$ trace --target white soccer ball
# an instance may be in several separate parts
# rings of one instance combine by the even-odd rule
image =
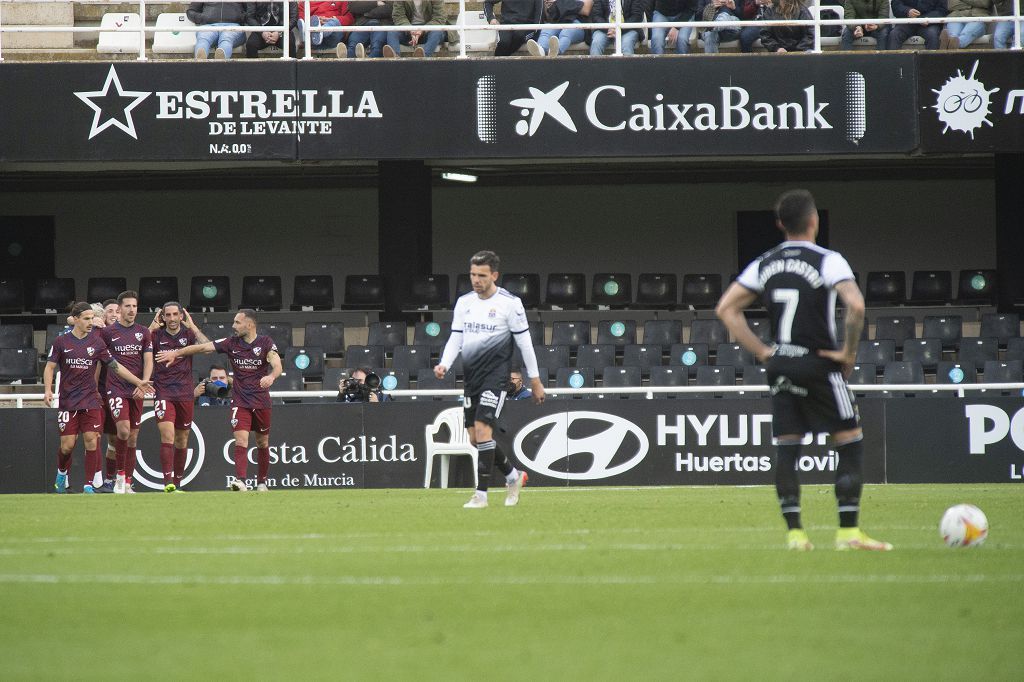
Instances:
[[[958,504],[946,510],[940,522],[940,534],[946,545],[953,548],[978,546],[983,543],[988,533],[989,524],[986,516],[978,507],[968,504]]]

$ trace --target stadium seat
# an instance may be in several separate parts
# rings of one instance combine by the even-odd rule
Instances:
[[[655,366],[650,368],[650,374],[649,385],[653,387],[687,386],[689,381],[690,371],[689,367],[683,366],[668,367],[666,366]],[[681,393],[654,393],[655,397],[670,398],[680,397],[686,395]]]
[[[544,307],[555,310],[564,309],[576,309],[586,304],[585,277],[582,273],[550,273],[547,279]]]
[[[535,273],[509,273],[502,276],[499,284],[510,293],[520,298],[525,308],[532,309],[538,308],[540,304],[540,282],[539,275]],[[471,285],[468,291],[472,291]]]
[[[758,339],[765,343],[772,343],[771,330],[771,323],[767,318],[759,317],[748,317],[747,320],[748,325]]]
[[[337,390],[341,381],[350,377],[351,372],[351,368],[331,367],[325,367],[322,382],[322,390]],[[333,397],[329,401],[334,402]]]
[[[915,318],[911,316],[879,316],[876,321],[874,339],[879,340],[888,339],[893,341],[896,349],[902,349],[906,340],[916,338]]]
[[[545,343],[545,330],[544,323],[539,320],[529,321],[530,336],[532,343],[537,344]]]
[[[638,278],[635,307],[641,309],[664,309],[676,307],[678,299],[676,275],[671,273],[641,273]]]
[[[534,348],[538,366],[551,370],[555,370],[561,367],[567,367],[569,364],[569,347],[565,345],[535,345]]]
[[[659,346],[649,346],[641,344],[629,344],[623,348],[623,366],[632,366],[639,367],[644,375],[648,374],[651,367],[662,365],[662,348]]]
[[[1020,337],[1020,316],[1016,313],[984,313],[981,318],[980,337],[995,337],[1001,347],[1005,348],[1011,338]]]
[[[33,326],[30,324],[5,324],[0,326],[0,348],[22,348],[34,346],[33,335]]]
[[[938,363],[942,358],[942,347],[941,343],[938,339],[930,338],[922,338],[918,339],[908,339],[904,345],[902,355],[902,360],[907,361],[913,360],[919,362],[926,372],[934,371]]]
[[[1022,382],[1022,362],[1019,360],[992,360],[985,363],[983,371],[983,383],[1018,383]]]
[[[670,346],[669,355],[669,365],[676,366],[684,366],[691,367],[707,365],[709,356],[709,345],[705,343],[696,343],[684,344],[681,343]]]
[[[288,372],[283,372],[274,383],[271,390],[278,391],[300,391],[305,390],[304,380],[301,372],[293,371]]]
[[[345,282],[344,308],[360,310],[380,310],[384,308],[385,291],[383,278],[378,275],[347,275]]]
[[[440,487],[448,488],[449,457],[463,455],[471,458],[474,481],[474,488],[477,484],[478,449],[469,441],[469,436],[464,423],[464,409],[459,406],[441,411],[431,424],[425,425],[425,454],[426,466],[424,484],[425,489],[430,486],[434,457],[440,458]],[[448,439],[441,441],[435,439],[440,435]]]
[[[466,9],[460,14],[455,23],[459,24],[463,17],[467,28],[464,34],[466,52],[480,52],[493,53],[498,35],[496,31],[478,29],[472,30],[467,27],[475,25],[486,25],[488,21],[483,11]]]
[[[33,298],[32,312],[42,313],[46,312],[55,313],[63,313],[76,298],[75,280],[71,278],[42,278],[37,280]]]
[[[730,343],[719,344],[716,348],[716,366],[730,366],[738,368],[756,364],[753,354],[743,348],[740,344]]]
[[[196,39],[196,32],[175,30],[181,28],[186,28],[195,26],[184,13],[169,13],[165,12],[158,15],[156,22],[156,29],[174,29],[163,31],[156,31],[153,35],[152,50],[153,54],[174,54],[193,55]]]
[[[767,386],[767,368],[762,365],[747,365],[743,367],[742,380],[743,385],[752,386]]]
[[[252,308],[258,310],[279,311],[282,306],[282,285],[280,276],[243,276],[240,308]]]
[[[713,308],[718,302],[722,294],[722,277],[718,274],[688,274],[683,276],[681,304],[696,309],[705,308]]]
[[[860,363],[870,363],[875,365],[879,368],[883,367],[888,363],[895,361],[895,342],[889,339],[879,339],[875,340],[859,341],[856,356],[855,362]]]
[[[590,343],[591,338],[589,321],[555,321],[552,325],[552,330],[551,345],[557,346],[562,345],[570,346],[570,350],[574,350],[577,346]]]
[[[429,347],[434,354],[438,354],[444,348],[451,333],[451,322],[417,322],[414,327],[413,338],[413,345],[423,345]]]
[[[877,369],[875,365],[870,363],[856,363],[851,373],[847,380],[850,385],[872,385],[876,383]]]
[[[717,319],[696,319],[691,322],[688,342],[692,344],[699,343],[707,343],[710,348],[717,348],[718,344],[729,343],[729,338],[728,331],[723,323]]]
[[[632,366],[609,366],[602,369],[603,383],[604,387],[639,387],[642,383],[642,371],[640,367]]]
[[[962,317],[957,315],[948,315],[944,316],[924,316],[922,338],[938,338],[944,349],[954,349],[959,345],[962,334]]]
[[[917,305],[942,305],[951,303],[953,299],[952,290],[952,280],[950,271],[941,271],[927,270],[925,271],[914,271],[912,278],[911,293],[909,303]]]
[[[473,291],[470,277],[468,273],[458,273],[456,280],[455,300],[456,300],[462,296]],[[529,307],[531,306],[526,306],[524,301],[524,307]]]
[[[326,356],[339,356],[343,354],[345,346],[345,329],[344,324],[337,322],[307,322],[304,327],[304,345],[317,346],[322,348]]]
[[[595,383],[594,371],[592,367],[574,368],[566,367],[562,367],[557,369],[556,380],[556,388],[576,388],[593,387]]]
[[[938,363],[936,371],[936,377],[935,382],[938,384],[952,384],[973,383],[977,383],[977,368],[972,364],[966,364],[955,362],[944,361]],[[943,392],[942,395],[950,395]]]
[[[615,364],[615,346],[608,344],[583,344],[578,347],[576,359],[576,368],[583,368],[588,367],[593,370],[597,378],[601,378],[604,368]]]
[[[402,309],[413,310],[426,310],[447,308],[451,307],[449,275],[444,274],[421,274],[412,276],[407,297],[402,305]]]
[[[695,385],[702,386],[734,386],[736,382],[735,368],[732,366],[713,366],[703,365],[696,368]],[[701,398],[708,398],[715,397],[715,393],[701,393],[692,393],[690,397]],[[717,394],[729,396],[731,394]]]
[[[295,371],[301,373],[303,377],[322,377],[324,368],[324,354],[322,348],[310,346],[290,347],[284,354],[284,372],[290,372]]]
[[[962,305],[995,306],[997,301],[997,274],[995,270],[989,269],[978,269],[976,270],[963,270],[959,272],[957,296],[957,302]]]
[[[352,369],[364,367],[376,367],[384,365],[384,350],[383,346],[375,345],[348,345],[345,351],[345,362],[348,367]]]
[[[333,277],[329,275],[295,275],[293,289],[293,301],[290,307],[292,311],[313,310],[331,310],[334,306],[334,292]]]
[[[392,367],[396,369],[401,369],[413,373],[418,370],[432,368],[430,351],[430,347],[426,345],[401,345],[394,348],[392,363]]]
[[[913,361],[892,361],[887,363],[884,368],[882,382],[885,384],[924,384],[924,374],[920,363]]]
[[[903,271],[873,271],[868,273],[865,288],[865,301],[867,305],[897,305],[905,302],[906,296],[906,277]]]
[[[139,277],[139,305],[141,309],[152,311],[162,307],[165,303],[172,301],[179,301],[178,277],[170,276],[166,277]]]
[[[142,20],[138,13],[108,13],[103,14],[101,20],[100,31],[96,49],[98,53],[107,54],[138,53],[140,48],[140,40],[139,31],[142,27]]]
[[[632,301],[632,279],[629,273],[598,273],[593,276],[591,295],[591,305],[599,307],[622,308],[629,306]]]
[[[209,323],[200,325],[203,333],[210,341],[214,341],[232,336],[233,332],[232,327],[230,323]]]
[[[38,356],[35,348],[31,347],[16,348],[0,347],[0,382],[8,382],[17,381],[37,383],[37,368]]]
[[[611,344],[617,347],[621,348],[627,345],[636,343],[636,329],[637,325],[635,320],[602,320],[598,322],[597,344]]]
[[[1007,344],[1006,351],[1004,355],[1004,359],[1011,360],[1024,360],[1024,338],[1020,337],[1012,337],[1008,339]]]
[[[438,379],[435,375],[432,369],[421,369],[416,372],[416,388],[420,390],[448,390],[455,389],[456,385],[455,377],[453,373],[449,373],[442,379]]]
[[[367,345],[379,345],[384,347],[386,353],[391,353],[396,346],[407,344],[407,326],[405,322],[375,322],[370,324],[369,328]]]
[[[196,276],[191,278],[191,297],[189,305],[190,312],[199,312],[204,310],[221,312],[229,310],[231,306],[230,283],[228,276]]]
[[[643,333],[642,344],[650,346],[659,346],[663,348],[668,348],[682,341],[682,337],[683,325],[681,320],[646,320],[643,325]]]
[[[120,294],[128,289],[126,279],[122,277],[96,277],[87,279],[87,287],[86,300],[89,302],[101,302],[108,299],[116,299]]]
[[[957,353],[957,361],[962,364],[967,365],[973,364],[975,368],[979,370],[983,368],[986,362],[998,359],[998,340],[992,337],[985,337],[975,338],[963,338]]]
[[[293,343],[292,338],[292,327],[291,323],[283,322],[277,323],[261,323],[257,325],[257,333],[270,336],[277,346],[279,354],[283,357],[288,348],[292,347]],[[306,340],[303,345],[310,346],[315,345]]]
[[[0,314],[13,314],[20,313],[25,309],[24,290],[24,282],[20,279],[0,279]]]
[[[51,348],[56,337],[62,333],[66,328],[66,324],[51,324],[53,323],[47,325],[46,332],[44,354],[48,355]]]
[[[401,390],[408,390],[410,387],[410,371],[402,368],[375,368],[374,372],[381,380],[380,388],[384,391]]]

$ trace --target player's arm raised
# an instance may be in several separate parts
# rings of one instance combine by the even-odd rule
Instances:
[[[44,394],[44,402],[48,407],[51,406],[53,398],[53,383],[56,364],[53,360],[48,360],[45,365],[43,374]]]
[[[272,350],[267,353],[267,360],[271,366],[271,373],[266,375],[260,379],[260,386],[267,390],[273,383],[283,372],[283,368],[280,356],[277,351]]]
[[[843,366],[844,375],[848,377],[852,371],[855,361],[858,343],[860,339],[865,319],[865,305],[863,297],[855,281],[850,279],[836,283],[835,289],[846,308],[844,345],[842,349],[833,351],[829,350],[819,350],[817,355],[831,359]]]
[[[738,283],[733,282],[727,289],[718,303],[715,310],[716,314],[739,344],[754,355],[758,361],[763,362],[770,358],[774,352],[773,348],[760,340],[750,328],[742,312],[757,300],[758,294]]]
[[[205,344],[211,342],[200,329],[199,326],[194,323],[193,319],[186,309],[182,307],[183,322],[187,328],[193,332],[199,344]]]
[[[177,358],[201,354],[207,354],[216,352],[216,350],[214,342],[206,342],[173,350],[161,351],[156,354],[156,361],[164,363],[169,367]]]

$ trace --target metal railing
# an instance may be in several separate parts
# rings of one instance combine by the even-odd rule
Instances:
[[[981,22],[986,23],[1013,22],[1013,50],[1021,50],[1021,10],[1019,0],[1013,3],[1013,16],[983,17],[822,19],[821,11],[840,6],[810,5],[813,16],[811,20],[780,20],[762,21],[752,20],[714,21],[624,22],[619,1],[615,0],[609,22],[579,23],[466,24],[465,0],[458,0],[459,14],[455,24],[433,25],[365,25],[318,27],[314,31],[305,21],[302,41],[305,46],[303,60],[312,59],[311,33],[453,31],[459,34],[459,58],[466,58],[466,32],[556,29],[615,30],[614,55],[622,56],[622,33],[632,29],[648,30],[652,28],[739,29],[748,27],[795,26],[809,26],[815,29],[814,53],[821,53],[821,28],[832,26],[859,26],[868,23],[883,25],[914,25]],[[145,43],[147,34],[162,32],[209,32],[210,26],[179,26],[163,28],[145,25],[146,0],[138,0],[141,27],[135,28],[120,28],[108,32],[138,33],[139,39],[138,61],[147,61]],[[0,61],[2,61],[2,38],[4,33],[96,33],[100,28],[53,25],[3,25],[2,20],[2,6],[15,0],[0,0]],[[282,26],[239,26],[215,26],[216,32],[283,32],[282,59],[289,59],[291,31]],[[116,4],[106,0],[17,0],[18,4],[64,4],[68,2],[93,5]],[[304,10],[299,17],[309,17],[309,0],[301,0]],[[288,0],[280,0],[284,8],[283,16],[288,17]],[[222,0],[231,3],[240,3],[248,0]]]

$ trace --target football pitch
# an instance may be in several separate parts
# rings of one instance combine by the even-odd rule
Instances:
[[[336,679],[1019,679],[1024,632],[1024,493],[1018,485],[867,486],[861,522],[867,533],[896,545],[892,553],[834,552],[835,503],[829,486],[804,486],[803,517],[816,551],[804,554],[783,550],[784,529],[771,488],[695,487],[636,489],[524,489],[520,507],[504,508],[504,490],[493,491],[489,509],[465,511],[466,490],[366,490],[114,496],[0,495],[0,657],[3,679],[169,678]],[[938,538],[937,524],[944,509],[957,502],[975,503],[987,513],[992,529],[985,545],[969,550],[948,550]]]

